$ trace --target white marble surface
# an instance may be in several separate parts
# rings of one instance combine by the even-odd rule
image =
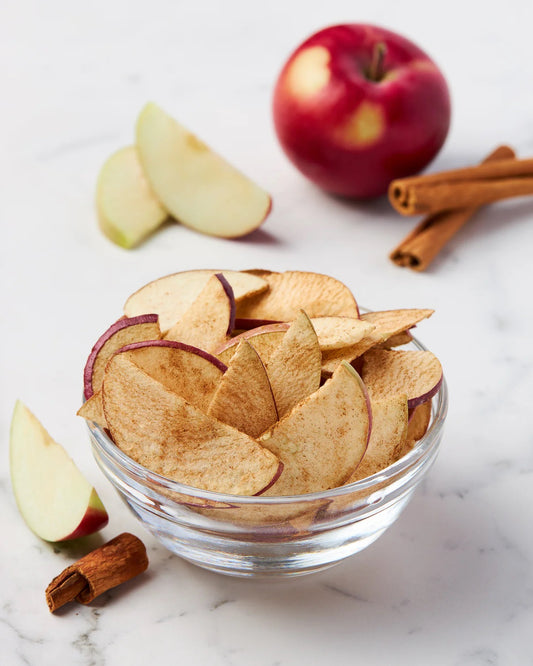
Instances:
[[[327,197],[305,182],[282,157],[271,128],[269,104],[274,77],[287,54],[306,34],[327,24],[347,20],[377,22],[410,36],[433,55],[450,80],[454,109],[452,130],[435,168],[474,163],[501,141],[511,142],[522,155],[533,155],[533,64],[530,41],[533,7],[530,2],[480,3],[376,0],[365,4],[345,1],[260,3],[232,0],[204,2],[88,2],[5,0],[0,5],[1,120],[0,184],[2,318],[0,436],[1,440],[0,659],[2,666],[61,664],[91,666],[157,663],[202,664],[208,666],[275,666],[343,663],[460,666],[533,664],[533,513],[531,248],[533,244],[533,202],[521,201],[495,206],[479,215],[426,274],[415,274],[389,264],[387,254],[414,222],[393,215],[386,202],[351,206]],[[362,303],[374,308],[432,306],[437,314],[420,328],[420,337],[442,358],[452,400],[442,453],[425,484],[396,525],[370,548],[329,571],[288,583],[266,584],[229,579],[194,568],[165,551],[133,521],[93,462],[82,422],[76,417],[85,355],[97,336],[119,313],[126,295],[153,277],[178,270],[211,266],[309,269],[333,274],[351,285]],[[203,237],[179,226],[169,226],[136,251],[126,252],[112,245],[97,231],[92,196],[98,168],[111,151],[131,141],[136,113],[148,99],[156,100],[274,193],[275,210],[260,232],[238,242]],[[58,549],[35,538],[19,517],[12,495],[8,471],[8,427],[15,398],[24,400],[69,452],[97,488],[112,515],[104,539],[128,529],[145,539],[151,561],[149,573],[87,607],[71,607],[53,617],[47,610],[43,591],[49,581],[88,545]]]

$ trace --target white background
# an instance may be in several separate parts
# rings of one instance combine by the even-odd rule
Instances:
[[[454,116],[449,138],[432,169],[474,164],[501,142],[509,142],[521,156],[533,156],[533,60],[530,55],[533,6],[529,1],[483,2],[371,1],[286,2],[214,1],[88,2],[3,0],[0,9],[0,277],[2,289],[0,365],[0,512],[4,538],[0,550],[0,660],[2,664],[144,664],[151,661],[189,664],[259,666],[345,663],[465,665],[533,664],[530,636],[533,619],[533,506],[531,249],[533,245],[533,201],[524,199],[484,209],[455,239],[427,273],[417,274],[392,266],[386,256],[415,223],[394,214],[385,200],[357,205],[339,202],[309,185],[284,158],[273,133],[269,103],[275,78],[286,57],[310,32],[336,22],[374,22],[406,35],[431,54],[450,82]],[[198,267],[300,269],[329,273],[347,282],[363,305],[374,308],[433,307],[437,313],[419,328],[421,339],[442,358],[452,398],[443,450],[427,482],[395,526],[369,549],[330,571],[295,582],[269,585],[233,580],[198,570],[161,549],[130,517],[92,461],[83,422],[74,415],[80,403],[83,365],[94,340],[120,313],[125,298],[146,281],[171,272]],[[128,252],[111,244],[98,230],[92,201],[99,168],[112,151],[131,142],[136,115],[148,99],[158,103],[273,193],[274,210],[260,231],[238,242],[209,238],[176,225],[168,225],[137,250]],[[74,608],[59,617],[49,616],[43,593],[48,581],[76,556],[75,548],[58,552],[38,540],[20,520],[11,491],[8,469],[8,429],[15,398],[23,399],[95,484],[112,516],[104,538],[128,529],[142,536],[150,550],[150,574],[93,606]]]

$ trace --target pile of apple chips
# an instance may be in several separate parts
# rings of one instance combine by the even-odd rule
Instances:
[[[398,460],[425,434],[431,418],[431,398],[438,392],[442,379],[442,367],[432,352],[397,349],[411,340],[410,329],[434,311],[426,309],[405,309],[360,314],[354,296],[344,284],[326,275],[294,271],[280,273],[263,270],[237,271],[196,270],[173,274],[149,283],[127,298],[123,316],[102,335],[90,353],[84,372],[85,403],[77,413],[107,429],[116,445],[136,462],[165,477],[196,488],[237,495],[299,495],[333,488],[370,476]]]

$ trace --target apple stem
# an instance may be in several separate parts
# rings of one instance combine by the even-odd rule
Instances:
[[[377,82],[381,81],[384,75],[384,60],[387,52],[387,48],[384,42],[377,42],[374,46],[372,56],[372,58],[368,74],[369,80]]]

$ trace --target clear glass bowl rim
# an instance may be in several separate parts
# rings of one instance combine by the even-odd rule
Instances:
[[[167,478],[140,465],[120,450],[99,426],[86,420],[87,426],[97,443],[118,468],[122,468],[140,482],[145,481],[153,487],[159,486],[165,490],[213,502],[237,505],[279,505],[325,500],[371,489],[373,485],[382,484],[401,476],[422,459],[429,456],[440,441],[440,434],[446,418],[448,407],[448,388],[443,374],[439,391],[434,397],[432,422],[426,433],[406,455],[392,465],[364,479],[328,490],[298,495],[270,496],[266,497],[233,495],[195,488]],[[421,351],[428,350],[414,335],[411,344]],[[370,311],[363,308],[359,308],[363,311]]]

